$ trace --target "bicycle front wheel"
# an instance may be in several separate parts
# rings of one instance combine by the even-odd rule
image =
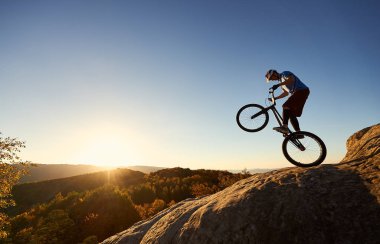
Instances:
[[[323,141],[317,136],[309,132],[302,131],[292,133],[285,138],[282,145],[282,150],[284,155],[288,161],[297,166],[302,167],[310,167],[319,165],[323,162],[327,154],[327,150],[325,145]]]
[[[268,112],[261,105],[255,104],[248,104],[239,109],[239,110],[236,116],[236,121],[240,128],[248,132],[256,132],[261,130],[268,124],[269,118]]]

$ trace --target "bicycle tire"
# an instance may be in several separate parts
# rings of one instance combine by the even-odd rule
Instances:
[[[245,131],[250,132],[256,132],[261,130],[267,126],[269,120],[269,116],[268,111],[266,111],[261,105],[255,104],[247,104],[239,109],[236,116],[236,120],[239,127]],[[252,119],[252,116],[256,114],[259,114],[258,116]],[[258,113],[262,112],[261,114]]]
[[[289,162],[299,167],[311,167],[316,166],[322,163],[326,157],[327,153],[326,147],[323,141],[319,137],[312,133],[304,131],[300,131],[289,134],[284,140],[282,146],[282,150],[285,157]],[[305,137],[302,139],[297,139],[300,135]],[[298,147],[296,144],[300,143]]]

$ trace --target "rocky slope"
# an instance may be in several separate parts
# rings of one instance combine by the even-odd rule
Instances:
[[[152,218],[138,223],[126,230],[105,240],[103,243],[380,243],[380,124],[359,131],[351,136],[347,143],[347,154],[341,164],[323,165],[308,169],[292,167],[261,174],[257,174],[213,195],[197,199],[189,199],[181,202],[161,212]]]

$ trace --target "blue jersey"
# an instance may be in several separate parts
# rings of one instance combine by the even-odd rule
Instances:
[[[284,82],[285,81],[292,75],[293,75],[295,79],[293,84],[288,85],[284,85],[285,90],[286,90],[292,94],[296,91],[298,90],[307,89],[308,87],[296,76],[291,72],[289,71],[285,71],[280,74],[280,82]]]

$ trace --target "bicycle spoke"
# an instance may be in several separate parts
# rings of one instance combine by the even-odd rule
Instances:
[[[262,109],[265,109],[261,106],[256,104],[250,104],[243,107],[238,111],[237,118],[237,122],[240,127],[244,130],[248,131],[249,132],[255,132],[260,130],[264,128],[268,122],[269,117],[267,112]],[[258,115],[253,118],[251,118],[255,115]]]
[[[318,140],[314,137],[308,134],[303,134],[305,138],[301,139],[289,139],[286,144],[285,147],[286,152],[291,162],[297,164],[305,166],[313,164],[319,160],[322,156],[324,152],[322,146]],[[303,147],[301,151],[301,143]]]

